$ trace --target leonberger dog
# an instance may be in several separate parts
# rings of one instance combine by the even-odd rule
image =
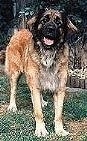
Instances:
[[[53,98],[54,96],[55,114],[55,133],[59,135],[63,135],[64,136],[68,134],[68,132],[63,129],[62,115],[63,103],[65,94],[67,78],[68,64],[69,48],[67,43],[66,42],[66,36],[69,29],[74,30],[78,30],[66,16],[64,12],[51,9],[45,9],[47,10],[42,10],[35,16],[28,21],[28,24],[30,29],[22,29],[15,34],[11,39],[8,46],[7,45],[6,56],[5,69],[8,76],[9,76],[11,88],[10,104],[8,108],[8,110],[15,112],[17,110],[16,103],[16,88],[18,79],[22,72],[23,73],[24,73],[26,77],[27,83],[31,91],[31,94],[34,111],[35,116],[36,126],[35,134],[38,136],[44,136],[48,133],[45,127],[45,124],[43,119],[42,106],[42,98],[41,94],[42,90],[50,90],[54,93]]]

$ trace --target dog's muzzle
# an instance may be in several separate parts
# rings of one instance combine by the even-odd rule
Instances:
[[[45,26],[43,30],[43,35],[48,38],[52,40],[54,40],[56,37],[56,27],[55,27],[51,25],[47,26]]]
[[[58,31],[58,28],[56,24],[55,23],[49,22],[50,23],[46,23],[42,29],[42,31],[43,41],[45,45],[50,46],[56,43],[55,42],[57,39],[58,41],[58,36],[60,36],[60,31]]]

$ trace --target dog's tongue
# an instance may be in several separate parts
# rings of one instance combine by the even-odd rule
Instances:
[[[49,39],[45,37],[44,38],[44,43],[47,45],[52,45],[54,42],[54,40]]]

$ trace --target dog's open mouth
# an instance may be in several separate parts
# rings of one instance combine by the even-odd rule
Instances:
[[[54,40],[44,37],[44,39],[43,40],[46,45],[50,45],[49,46],[54,44]]]

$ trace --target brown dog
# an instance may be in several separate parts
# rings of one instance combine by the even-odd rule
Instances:
[[[21,73],[25,73],[27,81],[28,84],[31,91],[33,105],[34,109],[36,124],[36,129],[35,134],[38,136],[45,136],[47,133],[43,119],[41,100],[41,98],[40,94],[42,90],[50,89],[54,94],[55,116],[55,130],[56,134],[67,135],[68,133],[63,129],[62,116],[63,102],[65,94],[66,84],[67,80],[68,62],[68,46],[66,42],[66,37],[67,31],[69,28],[73,30],[76,30],[76,28],[66,16],[61,12],[54,10],[49,10],[42,12],[42,11],[35,17],[34,17],[28,22],[30,29],[31,32],[25,29],[23,29],[16,33],[11,39],[6,51],[6,59],[5,68],[8,75],[9,75],[11,87],[11,91],[10,104],[8,108],[8,110],[16,111],[17,110],[15,98],[16,98],[16,87],[18,78]]]

